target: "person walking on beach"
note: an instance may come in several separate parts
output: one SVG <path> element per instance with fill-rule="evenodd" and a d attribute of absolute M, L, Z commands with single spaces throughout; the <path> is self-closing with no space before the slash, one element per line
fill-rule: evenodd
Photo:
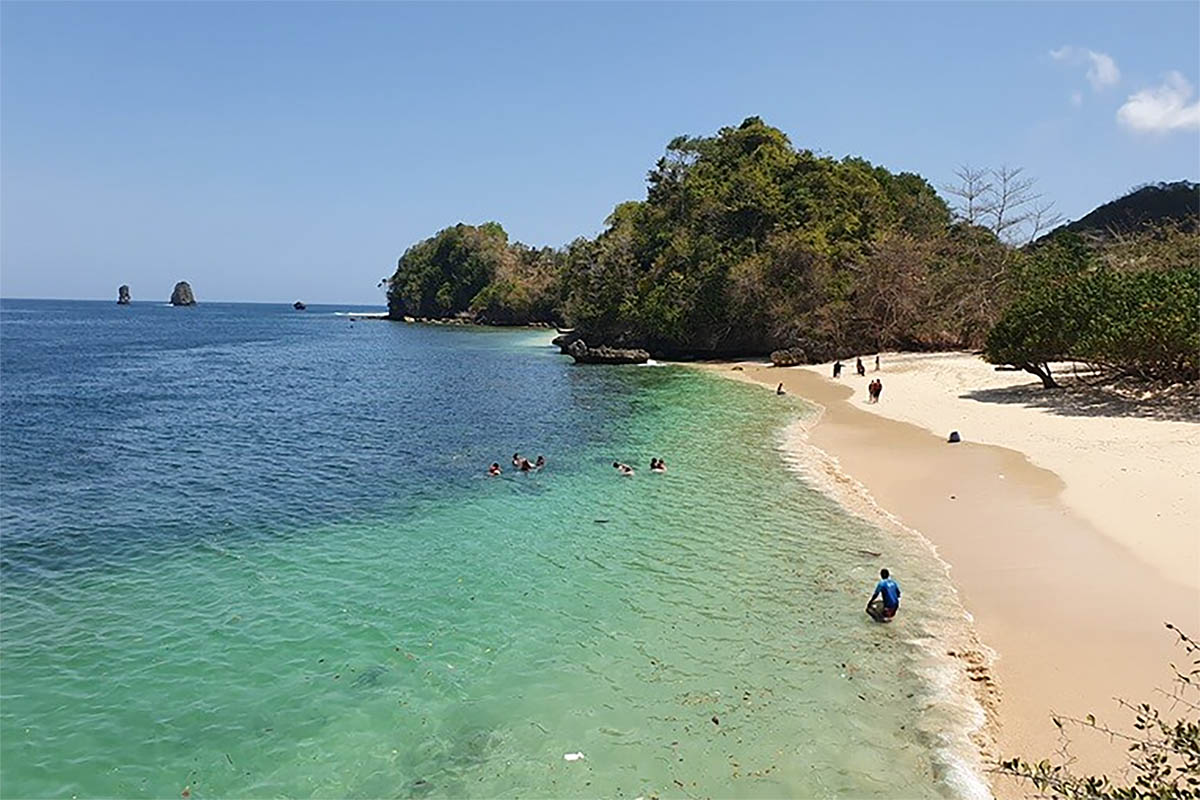
<path fill-rule="evenodd" d="M 879 622 L 888 622 L 894 618 L 898 610 L 901 593 L 900 588 L 895 580 L 890 577 L 889 570 L 885 568 L 880 571 L 881 580 L 877 584 L 873 594 L 866 607 L 866 612 L 875 620 Z"/>
<path fill-rule="evenodd" d="M 856 357 L 856 370 L 859 376 L 865 376 L 865 367 L 862 361 L 861 357 Z"/>
<path fill-rule="evenodd" d="M 875 379 L 874 402 L 878 404 L 882 391 L 883 387 L 881 379 Z"/>
<path fill-rule="evenodd" d="M 836 360 L 833 366 L 833 378 L 840 378 L 840 374 L 843 366 L 840 360 Z"/>

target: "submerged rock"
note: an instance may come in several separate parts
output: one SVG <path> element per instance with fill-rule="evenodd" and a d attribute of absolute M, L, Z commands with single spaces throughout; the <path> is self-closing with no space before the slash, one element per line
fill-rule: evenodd
<path fill-rule="evenodd" d="M 196 301 L 191 287 L 187 281 L 180 281 L 175 286 L 171 295 L 170 304 L 174 306 L 188 306 L 195 305 Z"/>
<path fill-rule="evenodd" d="M 118 298 L 117 303 L 120 305 L 126 305 L 131 303 L 130 289 L 128 285 L 121 285 L 118 290 Z"/>
<path fill-rule="evenodd" d="M 649 361 L 649 354 L 646 350 L 636 349 L 613 348 L 605 346 L 591 348 L 581 339 L 577 339 L 569 344 L 566 348 L 567 354 L 571 355 L 576 363 L 603 364 L 640 364 Z"/>
<path fill-rule="evenodd" d="M 770 360 L 774 366 L 795 366 L 808 363 L 808 359 L 806 351 L 800 347 L 792 347 L 773 351 L 770 354 Z"/>

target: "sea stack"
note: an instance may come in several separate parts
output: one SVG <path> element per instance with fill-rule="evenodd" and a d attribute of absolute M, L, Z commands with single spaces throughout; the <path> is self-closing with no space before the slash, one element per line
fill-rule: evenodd
<path fill-rule="evenodd" d="M 297 300 L 297 301 L 293 303 L 293 308 L 298 311 L 302 311 L 306 309 L 306 304 L 301 301 Z"/>
<path fill-rule="evenodd" d="M 180 281 L 175 286 L 170 299 L 170 304 L 174 306 L 191 306 L 196 304 L 192 289 L 187 281 Z"/>
<path fill-rule="evenodd" d="M 117 305 L 127 305 L 131 303 L 130 289 L 128 285 L 121 285 L 118 290 L 118 296 Z"/>

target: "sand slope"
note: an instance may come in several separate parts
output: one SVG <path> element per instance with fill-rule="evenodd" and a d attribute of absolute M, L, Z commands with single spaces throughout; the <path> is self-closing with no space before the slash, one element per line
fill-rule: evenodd
<path fill-rule="evenodd" d="M 997 652 L 996 662 L 985 672 L 976 661 L 963 661 L 997 723 L 995 756 L 1051 757 L 1062 744 L 1050 713 L 1083 716 L 1089 713 L 1121 725 L 1126 721 L 1112 698 L 1153 699 L 1153 688 L 1169 684 L 1168 662 L 1180 657 L 1164 621 L 1200 632 L 1200 593 L 1197 588 L 1200 547 L 1197 471 L 1200 460 L 1200 424 L 1140 417 L 1137 410 L 1098 406 L 1065 391 L 1052 398 L 1028 386 L 1034 378 L 1023 373 L 999 372 L 969 354 L 883 355 L 883 370 L 857 377 L 852 360 L 840 380 L 831 380 L 829 365 L 780 369 L 754 363 L 708 365 L 722 375 L 774 388 L 778 384 L 823 408 L 813 424 L 795 427 L 794 453 L 815 447 L 827 456 L 810 478 L 851 510 L 869 517 L 880 509 L 930 540 L 951 569 L 951 576 L 983 642 Z M 1079 769 L 1114 773 L 1125 761 L 1123 746 L 1077 733 L 1072 748 Z M 848 478 L 869 492 L 869 508 L 839 488 Z M 867 382 L 878 375 L 885 384 L 880 404 L 867 404 Z M 963 444 L 947 444 L 946 436 L 953 428 L 963 435 Z M 995 786 L 1004 797 L 1021 795 L 1012 785 Z"/>
<path fill-rule="evenodd" d="M 840 381 L 856 390 L 852 401 L 865 411 L 921 426 L 942 437 L 958 429 L 964 441 L 992 444 L 1020 451 L 1033 463 L 1056 473 L 1065 483 L 1061 498 L 1069 508 L 1171 580 L 1200 589 L 1200 423 L 1158 419 L 1161 410 L 1118 408 L 1111 403 L 1090 403 L 1073 392 L 1046 392 L 1036 377 L 1023 372 L 999 372 L 977 356 L 964 353 L 884 354 L 880 373 L 874 373 L 873 359 L 866 361 L 867 377 L 859 379 L 850 362 Z M 880 403 L 868 405 L 865 384 L 876 376 L 885 382 Z M 831 375 L 831 364 L 804 368 L 822 376 Z"/>

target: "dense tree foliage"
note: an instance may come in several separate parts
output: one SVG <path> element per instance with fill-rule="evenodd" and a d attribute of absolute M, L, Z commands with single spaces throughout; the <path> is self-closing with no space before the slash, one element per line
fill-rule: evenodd
<path fill-rule="evenodd" d="M 988 335 L 985 356 L 994 363 L 1015 365 L 1039 376 L 1048 388 L 1055 386 L 1050 361 L 1084 361 L 1110 372 L 1171 381 L 1200 379 L 1200 266 L 1181 249 L 1174 264 L 1171 257 L 1162 258 L 1153 232 L 1123 245 L 1125 253 L 1150 253 L 1146 260 L 1139 256 L 1121 260 L 1090 249 L 1076 234 L 1064 233 L 1030 255 L 1019 271 L 1021 291 Z"/>
<path fill-rule="evenodd" d="M 908 173 L 895 174 L 857 158 L 837 160 L 793 148 L 784 134 L 752 116 L 736 128 L 724 128 L 714 137 L 675 139 L 649 175 L 646 200 L 622 204 L 610 216 L 606 230 L 591 245 L 576 248 L 573 268 L 567 269 L 567 316 L 602 338 L 639 343 L 658 351 L 705 353 L 756 351 L 800 343 L 823 355 L 841 346 L 874 347 L 881 334 L 861 301 L 861 269 L 878 247 L 944 236 L 950 221 L 949 210 L 926 180 Z M 897 332 L 900 341 L 918 335 L 908 329 Z"/>
<path fill-rule="evenodd" d="M 552 249 L 535 250 L 520 244 L 509 244 L 507 234 L 498 223 L 490 222 L 477 227 L 461 224 L 446 229 L 408 249 L 400 259 L 395 273 L 387 282 L 389 315 L 397 319 L 405 317 L 441 318 L 464 314 L 477 321 L 499 324 L 519 324 L 554 321 L 557 314 L 561 255 Z"/>
<path fill-rule="evenodd" d="M 1142 223 L 1102 236 L 1076 236 L 1065 229 L 1022 248 L 1013 243 L 1030 238 L 1054 215 L 1019 168 L 958 169 L 960 184 L 946 189 L 958 201 L 954 213 L 925 179 L 912 173 L 895 173 L 860 158 L 837 159 L 794 148 L 783 133 L 753 116 L 710 137 L 677 137 L 648 175 L 646 199 L 618 204 L 595 239 L 580 238 L 560 250 L 512 244 L 499 224 L 455 225 L 408 249 L 387 284 L 391 317 L 462 317 L 495 324 L 548 322 L 572 324 L 591 342 L 642 347 L 662 356 L 730 355 L 799 347 L 814 361 L 888 348 L 919 349 L 985 346 L 991 361 L 1028 368 L 1053 386 L 1049 362 L 1074 358 L 1148 378 L 1195 379 L 1197 367 L 1197 227 L 1191 218 L 1148 230 Z M 1188 207 L 1179 194 L 1195 185 L 1174 184 L 1141 194 L 1173 209 Z M 1122 219 L 1145 220 L 1133 202 L 1115 201 Z"/>

